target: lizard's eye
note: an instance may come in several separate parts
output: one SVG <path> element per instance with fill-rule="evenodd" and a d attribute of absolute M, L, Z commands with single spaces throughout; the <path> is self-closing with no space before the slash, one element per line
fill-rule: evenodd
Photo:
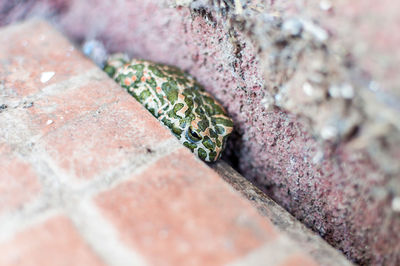
<path fill-rule="evenodd" d="M 198 133 L 193 130 L 192 127 L 189 127 L 186 133 L 187 137 L 188 138 L 190 142 L 195 143 L 199 142 L 200 140 L 201 142 L 201 138 L 198 134 Z"/>

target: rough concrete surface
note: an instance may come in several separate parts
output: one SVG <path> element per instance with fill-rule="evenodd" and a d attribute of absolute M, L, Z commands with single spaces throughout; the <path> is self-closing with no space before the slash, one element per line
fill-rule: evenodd
<path fill-rule="evenodd" d="M 17 1 L 3 1 L 0 5 L 0 23 L 4 24 L 33 15 L 44 16 L 50 19 L 77 43 L 92 39 L 101 40 L 109 51 L 124 51 L 134 56 L 180 66 L 198 78 L 224 105 L 236 123 L 237 134 L 230 144 L 230 157 L 245 176 L 255 182 L 277 202 L 357 263 L 379 265 L 398 265 L 400 261 L 400 100 L 399 77 L 396 71 L 400 62 L 399 37 L 396 33 L 400 24 L 400 3 L 387 0 L 380 1 L 378 6 L 373 0 L 339 1 L 320 0 L 298 1 L 191 0 L 83 1 L 28 1 L 21 4 Z"/>

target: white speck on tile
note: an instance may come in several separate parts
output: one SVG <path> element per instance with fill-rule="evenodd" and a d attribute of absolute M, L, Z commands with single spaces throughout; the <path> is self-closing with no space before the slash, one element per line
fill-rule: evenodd
<path fill-rule="evenodd" d="M 52 120 L 48 120 L 46 123 L 46 125 L 50 125 L 55 122 Z"/>
<path fill-rule="evenodd" d="M 55 72 L 42 72 L 41 75 L 40 80 L 42 83 L 46 83 L 47 82 L 55 75 Z"/>
<path fill-rule="evenodd" d="M 46 36 L 43 34 L 42 33 L 39 37 L 40 42 L 41 41 L 45 40 Z"/>

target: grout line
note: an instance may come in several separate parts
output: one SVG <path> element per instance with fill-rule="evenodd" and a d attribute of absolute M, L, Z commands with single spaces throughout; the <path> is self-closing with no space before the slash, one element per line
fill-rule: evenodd
<path fill-rule="evenodd" d="M 19 101 L 13 103 L 12 113 L 9 111 L 2 114 L 8 116 L 8 120 L 13 121 L 12 125 L 7 124 L 6 128 L 2 129 L 6 135 L 7 142 L 11 142 L 14 149 L 18 150 L 18 154 L 35 169 L 41 184 L 41 190 L 39 196 L 30 202 L 26 203 L 22 209 L 14 212 L 8 212 L 0 217 L 0 240 L 9 237 L 40 220 L 44 220 L 57 210 L 62 210 L 76 195 L 89 197 L 94 194 L 109 189 L 113 186 L 129 178 L 135 173 L 141 172 L 159 159 L 177 150 L 182 147 L 176 139 L 172 137 L 151 147 L 155 152 L 138 156 L 132 156 L 123 164 L 105 173 L 92 180 L 86 182 L 73 177 L 67 172 L 59 168 L 48 154 L 45 147 L 40 143 L 41 135 L 33 134 L 18 117 L 17 113 L 19 108 L 26 101 L 38 99 L 43 96 L 55 94 L 63 90 L 73 90 L 94 79 L 103 80 L 107 75 L 96 67 L 95 67 L 82 74 L 74 76 L 69 79 L 48 86 L 38 93 L 34 95 L 26 97 Z M 76 118 L 79 119 L 86 116 L 90 116 L 105 106 L 99 106 L 98 109 Z M 108 106 L 115 104 L 115 101 L 105 104 Z"/>
<path fill-rule="evenodd" d="M 151 147 L 153 151 L 152 153 L 137 154 L 135 150 L 134 150 L 129 153 L 133 156 L 125 156 L 126 161 L 106 171 L 103 171 L 95 177 L 89 180 L 81 179 L 77 177 L 72 173 L 69 173 L 62 169 L 56 164 L 51 156 L 45 151 L 45 147 L 38 148 L 38 145 L 36 145 L 37 150 L 30 155 L 28 160 L 39 174 L 43 187 L 47 188 L 51 188 L 51 194 L 58 190 L 64 192 L 63 195 L 70 193 L 77 193 L 81 195 L 86 194 L 90 195 L 109 189 L 119 183 L 132 177 L 133 174 L 140 172 L 146 169 L 158 160 L 181 148 L 180 143 L 172 137 L 159 143 L 155 146 Z"/>
<path fill-rule="evenodd" d="M 16 234 L 32 227 L 45 221 L 51 217 L 61 213 L 61 209 L 50 209 L 45 207 L 42 200 L 38 200 L 34 202 L 34 203 L 27 207 L 27 209 L 21 212 L 16 212 L 16 214 L 6 215 L 2 216 L 0 220 L 0 242 L 4 242 L 8 241 L 13 238 Z M 37 214 L 40 212 L 40 215 Z"/>
<path fill-rule="evenodd" d="M 25 156 L 26 161 L 31 164 L 38 176 L 42 187 L 40 196 L 33 201 L 27 204 L 23 209 L 0 216 L 0 242 L 6 241 L 18 233 L 29 227 L 39 223 L 58 213 L 65 211 L 68 216 L 74 223 L 78 231 L 80 231 L 82 236 L 104 260 L 111 265 L 143 265 L 140 256 L 129 251 L 126 247 L 119 243 L 112 226 L 97 212 L 97 208 L 88 202 L 92 196 L 102 191 L 108 190 L 120 183 L 147 169 L 158 160 L 181 148 L 178 141 L 174 137 L 162 142 L 155 147 L 151 147 L 155 150 L 153 153 L 138 157 L 134 157 L 118 167 L 79 187 L 71 183 L 71 178 L 68 174 L 64 173 L 53 164 L 52 160 L 43 149 L 37 150 Z M 105 239 L 99 244 L 98 239 Z"/>
<path fill-rule="evenodd" d="M 124 163 L 102 175 L 87 183 L 82 189 L 78 189 L 77 192 L 84 193 L 88 195 L 92 195 L 102 191 L 108 190 L 129 179 L 133 176 L 144 171 L 153 165 L 157 161 L 182 148 L 185 148 L 174 138 L 170 138 L 153 147 L 154 151 L 150 154 L 146 154 L 129 159 Z"/>
<path fill-rule="evenodd" d="M 109 265 L 123 266 L 132 265 L 138 266 L 147 265 L 144 258 L 139 253 L 134 251 L 134 249 L 125 246 L 119 237 L 118 234 L 113 225 L 108 222 L 93 204 L 91 200 L 85 200 L 83 201 L 78 199 L 74 202 L 69 202 L 66 208 L 67 213 L 75 225 L 80 234 L 94 251 Z"/>
<path fill-rule="evenodd" d="M 141 157 L 140 164 L 137 159 L 129 161 L 123 166 L 118 168 L 108 177 L 100 177 L 94 182 L 89 182 L 86 186 L 79 190 L 74 189 L 68 182 L 59 182 L 58 178 L 43 159 L 43 154 L 32 154 L 28 160 L 34 167 L 37 172 L 44 189 L 41 196 L 22 210 L 1 217 L 0 222 L 0 242 L 7 241 L 16 234 L 49 218 L 65 211 L 67 216 L 71 219 L 82 237 L 98 255 L 109 265 L 145 265 L 143 258 L 129 247 L 126 247 L 119 239 L 113 225 L 109 224 L 92 203 L 90 199 L 92 195 L 101 191 L 109 189 L 113 186 L 129 178 L 134 174 L 144 170 L 151 166 L 154 162 L 180 148 L 179 145 L 174 145 L 175 139 L 171 139 L 161 143 L 157 148 L 157 152 L 150 155 Z"/>
<path fill-rule="evenodd" d="M 24 106 L 28 102 L 33 102 L 45 96 L 53 95 L 57 95 L 60 91 L 71 90 L 77 89 L 89 83 L 94 80 L 99 80 L 97 81 L 105 80 L 107 77 L 105 73 L 100 69 L 96 66 L 93 67 L 81 74 L 75 75 L 65 80 L 60 81 L 54 84 L 49 85 L 42 88 L 43 89 L 34 94 L 26 96 L 21 98 L 17 96 L 13 97 L 8 96 L 3 99 L 4 103 L 8 105 L 10 109 L 11 108 L 16 109 Z"/>

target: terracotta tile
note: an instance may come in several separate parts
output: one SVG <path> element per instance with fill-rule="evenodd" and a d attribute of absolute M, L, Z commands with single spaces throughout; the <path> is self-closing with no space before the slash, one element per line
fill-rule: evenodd
<path fill-rule="evenodd" d="M 50 219 L 16 234 L 10 241 L 0 244 L 0 249 L 2 252 L 2 256 L 0 256 L 0 265 L 39 265 L 43 266 L 50 265 L 66 266 L 73 265 L 104 265 L 100 259 L 93 252 L 84 241 L 76 230 L 71 222 L 65 217 L 59 216 Z"/>
<path fill-rule="evenodd" d="M 0 79 L 4 81 L 4 87 L 12 89 L 17 96 L 25 96 L 35 94 L 47 86 L 67 79 L 74 75 L 80 74 L 96 66 L 83 56 L 69 41 L 53 28 L 43 21 L 37 20 L 13 26 L 0 30 L 0 71 Z M 41 77 L 47 72 L 54 72 L 54 74 L 47 82 Z"/>
<path fill-rule="evenodd" d="M 110 104 L 98 110 L 83 117 L 75 119 L 63 127 L 45 136 L 42 141 L 45 148 L 54 159 L 57 165 L 69 173 L 74 175 L 79 178 L 91 178 L 103 172 L 120 165 L 128 159 L 139 157 L 148 152 L 147 148 L 152 147 L 158 143 L 169 138 L 174 138 L 168 129 L 164 128 L 150 113 L 131 97 L 127 97 L 115 103 Z"/>
<path fill-rule="evenodd" d="M 0 215 L 8 211 L 13 211 L 17 210 L 37 197 L 41 189 L 41 186 L 35 171 L 29 163 L 24 161 L 13 154 L 11 148 L 6 145 L 0 145 Z"/>
<path fill-rule="evenodd" d="M 273 229 L 271 224 L 257 215 L 251 206 L 238 195 L 214 172 L 201 162 L 194 160 L 193 155 L 185 149 L 180 150 L 160 160 L 143 173 L 109 191 L 99 194 L 96 199 L 98 206 L 117 228 L 123 241 L 129 244 L 135 249 L 141 251 L 153 265 L 217 265 L 228 262 L 275 238 L 277 234 Z"/>
<path fill-rule="evenodd" d="M 123 98 L 130 98 L 131 96 L 121 88 L 112 80 L 105 75 L 103 79 L 97 80 L 93 80 L 86 84 L 77 87 L 77 88 L 65 90 L 53 95 L 46 95 L 33 102 L 32 107 L 28 108 L 29 120 L 25 122 L 31 130 L 41 132 L 41 134 L 46 134 L 51 131 L 60 128 L 66 123 L 81 116 L 87 115 L 87 114 L 96 110 L 102 106 L 109 104 Z"/>

